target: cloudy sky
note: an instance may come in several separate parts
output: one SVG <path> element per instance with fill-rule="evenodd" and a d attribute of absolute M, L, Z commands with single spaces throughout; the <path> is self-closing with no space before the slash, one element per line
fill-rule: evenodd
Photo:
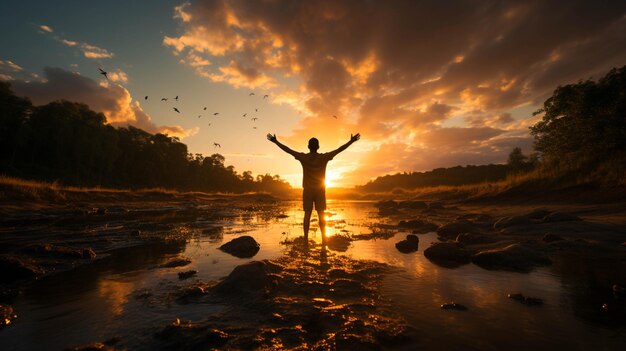
<path fill-rule="evenodd" d="M 220 153 L 240 172 L 279 174 L 296 186 L 300 183 L 300 164 L 264 139 L 269 131 L 294 149 L 305 151 L 308 138 L 319 137 L 322 152 L 330 151 L 347 141 L 352 133 L 361 132 L 362 139 L 330 163 L 328 177 L 333 186 L 352 186 L 384 174 L 458 165 L 501 163 L 515 145 L 530 153 L 532 142 L 527 128 L 538 120 L 532 114 L 558 85 L 601 76 L 611 68 L 626 65 L 626 1 L 372 1 L 155 1 L 4 1 L 0 6 L 0 79 L 10 81 L 15 91 L 38 104 L 61 98 L 85 103 L 106 115 L 110 124 L 121 125 L 131 124 L 152 132 L 161 132 L 180 137 L 193 153 Z M 99 74 L 98 67 L 108 72 L 109 80 Z"/>

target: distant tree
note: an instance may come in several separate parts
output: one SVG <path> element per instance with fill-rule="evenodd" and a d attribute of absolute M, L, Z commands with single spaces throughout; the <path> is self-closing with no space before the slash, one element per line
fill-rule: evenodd
<path fill-rule="evenodd" d="M 507 164 L 511 172 L 515 173 L 526 172 L 531 170 L 538 165 L 538 156 L 535 152 L 531 156 L 527 156 L 523 154 L 521 148 L 515 147 L 509 155 L 508 157 Z"/>
<path fill-rule="evenodd" d="M 611 159 L 624 159 L 626 152 L 626 66 L 617 69 L 613 69 L 596 82 L 589 80 L 558 87 L 551 96 L 535 114 L 544 114 L 542 120 L 531 127 L 531 134 L 535 137 L 534 148 L 538 151 L 545 162 L 576 169 L 595 165 Z"/>

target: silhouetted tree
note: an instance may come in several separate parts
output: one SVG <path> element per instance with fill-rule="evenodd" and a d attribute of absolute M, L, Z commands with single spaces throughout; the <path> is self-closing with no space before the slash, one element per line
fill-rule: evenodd
<path fill-rule="evenodd" d="M 551 96 L 535 114 L 544 114 L 543 119 L 529 129 L 535 138 L 534 148 L 538 151 L 545 162 L 573 169 L 591 167 L 608 160 L 624 160 L 626 152 L 626 66 L 617 69 L 613 69 L 596 82 L 589 80 L 558 87 Z"/>
<path fill-rule="evenodd" d="M 515 147 L 509 155 L 507 161 L 507 165 L 510 171 L 514 173 L 526 172 L 531 170 L 537 165 L 538 161 L 537 155 L 533 153 L 532 158 L 528 157 L 523 154 L 521 148 Z"/>
<path fill-rule="evenodd" d="M 202 154 L 190 154 L 186 145 L 177 138 L 161 134 L 151 134 L 134 127 L 115 128 L 107 124 L 104 114 L 91 111 L 87 105 L 66 101 L 55 101 L 42 106 L 33 106 L 29 100 L 15 96 L 8 83 L 0 82 L 0 172 L 10 175 L 47 180 L 57 180 L 69 185 L 90 186 L 97 185 L 128 188 L 163 187 L 185 190 L 219 191 L 226 192 L 263 191 L 275 193 L 286 193 L 292 188 L 277 176 L 263 176 L 256 182 L 249 171 L 239 176 L 233 166 L 226 166 L 224 157 L 218 153 L 205 158 Z"/>

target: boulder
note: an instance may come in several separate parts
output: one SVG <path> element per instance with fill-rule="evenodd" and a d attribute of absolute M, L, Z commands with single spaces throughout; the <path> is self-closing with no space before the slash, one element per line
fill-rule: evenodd
<path fill-rule="evenodd" d="M 496 229 L 500 229 L 510 227 L 512 226 L 525 225 L 531 224 L 532 222 L 530 218 L 524 215 L 519 215 L 521 216 L 513 216 L 505 217 L 501 218 L 495 222 L 493 226 L 495 230 Z"/>
<path fill-rule="evenodd" d="M 557 222 L 574 221 L 579 221 L 583 220 L 579 217 L 575 215 L 567 213 L 561 212 L 555 212 L 548 215 L 544 217 L 544 222 L 549 223 Z"/>
<path fill-rule="evenodd" d="M 346 235 L 333 235 L 327 238 L 326 239 L 326 243 L 329 249 L 334 250 L 332 251 L 346 252 L 349 247 L 352 240 L 351 238 Z"/>
<path fill-rule="evenodd" d="M 266 260 L 261 261 L 254 261 L 238 266 L 223 280 L 215 286 L 215 290 L 219 293 L 227 295 L 248 294 L 260 294 L 264 295 L 275 288 L 277 283 L 276 276 L 271 273 L 272 265 Z"/>
<path fill-rule="evenodd" d="M 530 272 L 534 267 L 551 264 L 551 262 L 545 255 L 533 249 L 521 244 L 512 244 L 505 247 L 482 251 L 472 256 L 472 262 L 481 267 L 490 270 L 503 270 L 523 272 Z"/>
<path fill-rule="evenodd" d="M 458 220 L 453 222 L 445 224 L 437 229 L 437 233 L 439 237 L 446 239 L 455 239 L 458 235 L 462 233 L 475 232 L 477 229 L 475 225 L 471 222 L 466 220 Z"/>
<path fill-rule="evenodd" d="M 487 235 L 474 233 L 460 233 L 456 238 L 456 242 L 465 245 L 470 245 L 490 243 L 494 241 L 493 237 Z"/>
<path fill-rule="evenodd" d="M 414 252 L 418 250 L 419 243 L 419 239 L 416 235 L 410 234 L 406 235 L 406 239 L 399 242 L 395 244 L 395 245 L 398 250 L 399 251 L 403 253 L 409 253 Z"/>
<path fill-rule="evenodd" d="M 441 266 L 452 268 L 457 267 L 470 262 L 470 255 L 468 251 L 461 247 L 460 243 L 452 242 L 436 242 L 431 244 L 431 246 L 424 251 L 424 256 L 434 263 Z"/>
<path fill-rule="evenodd" d="M 250 236 L 242 236 L 232 240 L 225 244 L 219 247 L 219 249 L 232 255 L 241 258 L 250 258 L 254 256 L 259 251 L 260 245 Z"/>
<path fill-rule="evenodd" d="M 417 219 L 413 220 L 405 221 L 403 220 L 398 223 L 398 227 L 403 228 L 412 229 L 414 233 L 427 233 L 435 231 L 438 229 L 438 226 L 435 224 L 420 220 Z"/>

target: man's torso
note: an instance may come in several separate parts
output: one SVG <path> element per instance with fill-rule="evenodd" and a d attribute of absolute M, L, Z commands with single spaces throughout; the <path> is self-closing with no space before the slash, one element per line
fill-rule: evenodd
<path fill-rule="evenodd" d="M 303 169 L 303 180 L 302 185 L 305 190 L 320 190 L 325 188 L 325 175 L 327 163 L 332 159 L 332 156 L 327 153 L 299 153 L 295 158 L 301 162 Z"/>

